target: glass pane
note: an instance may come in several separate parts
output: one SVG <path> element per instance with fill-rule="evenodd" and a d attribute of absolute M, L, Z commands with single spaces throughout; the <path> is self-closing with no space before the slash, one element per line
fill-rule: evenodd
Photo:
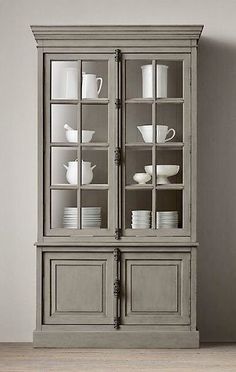
<path fill-rule="evenodd" d="M 152 152 L 153 151 L 144 149 L 140 150 L 141 149 L 137 150 L 134 148 L 130 148 L 126 150 L 126 185 L 136 184 L 141 183 L 147 182 L 150 183 L 151 181 L 150 177 L 145 176 L 145 166 L 152 164 Z"/>
<path fill-rule="evenodd" d="M 108 138 L 108 105 L 94 105 L 88 104 L 90 105 L 83 105 L 82 108 L 82 143 L 89 142 L 107 142 Z"/>
<path fill-rule="evenodd" d="M 157 190 L 156 195 L 156 228 L 160 229 L 169 228 L 182 228 L 183 225 L 182 220 L 182 190 Z M 168 213 L 162 213 L 166 211 Z"/>
<path fill-rule="evenodd" d="M 51 228 L 77 228 L 77 194 L 76 190 L 51 190 Z"/>
<path fill-rule="evenodd" d="M 55 104 L 51 104 L 51 142 L 77 142 L 77 106 L 73 105 Z M 67 124 L 70 128 L 66 129 L 63 127 Z"/>
<path fill-rule="evenodd" d="M 126 191 L 125 210 L 125 228 L 131 228 L 136 229 L 138 228 L 147 229 L 151 228 L 151 221 L 152 199 L 152 191 L 148 190 L 137 190 L 139 191 L 134 190 L 130 191 Z"/>
<path fill-rule="evenodd" d="M 143 126 L 152 125 L 152 106 L 149 104 L 145 104 L 141 103 L 143 104 L 126 104 L 126 143 L 129 143 L 144 142 L 144 138 L 146 139 L 145 135 L 143 133 Z"/>
<path fill-rule="evenodd" d="M 137 98 L 152 99 L 154 96 L 153 77 L 154 67 L 151 60 L 128 60 L 126 63 L 126 99 Z M 155 82 L 156 98 L 179 98 L 183 96 L 183 65 L 182 61 L 166 61 L 162 60 L 160 61 L 156 61 L 156 77 Z"/>
<path fill-rule="evenodd" d="M 77 151 L 73 149 L 65 148 L 61 148 L 53 147 L 51 153 L 51 181 L 52 185 L 61 184 L 72 184 L 77 185 Z"/>
<path fill-rule="evenodd" d="M 159 148 L 156 152 L 156 160 L 157 166 L 156 168 L 157 184 L 169 184 L 167 183 L 176 184 L 181 184 L 183 179 L 183 164 L 182 157 L 183 159 L 183 154 L 182 150 L 169 150 L 165 151 Z"/>
<path fill-rule="evenodd" d="M 82 151 L 82 161 L 83 159 L 82 168 L 82 184 L 86 185 L 87 184 L 108 184 L 108 154 L 107 150 L 99 149 L 101 150 L 90 150 L 86 148 L 85 147 Z"/>
<path fill-rule="evenodd" d="M 183 97 L 183 65 L 182 61 L 156 61 L 156 98 L 164 98 L 166 97 L 171 98 L 179 98 Z"/>
<path fill-rule="evenodd" d="M 157 125 L 160 125 L 168 127 L 164 129 L 163 130 L 163 134 L 165 138 L 165 142 L 168 142 L 168 138 L 172 137 L 173 134 L 175 134 L 172 140 L 172 142 L 182 142 L 183 140 L 183 105 L 181 104 L 165 104 L 161 103 L 156 105 L 156 121 Z M 164 132 L 166 132 L 166 130 L 170 132 L 165 135 Z M 175 133 L 169 129 L 173 128 L 175 132 Z"/>
<path fill-rule="evenodd" d="M 87 99 L 108 98 L 108 65 L 107 61 L 82 61 L 82 99 Z"/>
<path fill-rule="evenodd" d="M 81 226 L 83 229 L 96 228 L 108 228 L 108 202 L 107 204 L 108 190 L 82 190 L 81 196 L 82 200 L 81 219 Z"/>
<path fill-rule="evenodd" d="M 127 60 L 126 63 L 126 88 L 125 86 L 126 99 L 135 98 L 153 98 L 152 81 L 152 61 L 148 60 Z M 145 72 L 148 69 L 149 75 Z M 143 66 L 149 66 L 148 68 Z"/>
<path fill-rule="evenodd" d="M 51 75 L 51 99 L 78 99 L 78 66 L 77 61 L 52 61 L 51 66 L 52 70 Z"/>

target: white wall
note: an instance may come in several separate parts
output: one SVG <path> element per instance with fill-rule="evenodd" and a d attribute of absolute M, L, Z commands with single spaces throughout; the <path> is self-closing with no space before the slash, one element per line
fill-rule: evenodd
<path fill-rule="evenodd" d="M 198 218 L 200 247 L 198 272 L 199 276 L 198 317 L 202 340 L 227 341 L 236 341 L 236 300 L 234 288 L 236 281 L 236 251 L 235 236 L 236 214 L 235 162 L 236 140 L 236 27 L 235 19 L 236 5 L 235 0 L 151 0 L 144 2 L 140 0 L 7 0 L 0 0 L 0 36 L 1 40 L 0 61 L 0 160 L 1 164 L 0 223 L 0 341 L 31 341 L 35 320 L 35 249 L 32 245 L 36 239 L 36 153 L 37 113 L 36 108 L 37 80 L 37 54 L 34 40 L 29 27 L 32 24 L 206 24 L 200 44 L 199 73 L 199 212 Z"/>

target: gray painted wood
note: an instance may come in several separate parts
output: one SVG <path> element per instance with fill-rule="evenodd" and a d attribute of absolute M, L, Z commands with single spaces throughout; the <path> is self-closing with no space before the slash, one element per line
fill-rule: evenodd
<path fill-rule="evenodd" d="M 38 45 L 38 64 L 39 98 L 38 103 L 39 171 L 38 232 L 37 253 L 37 318 L 34 336 L 34 346 L 79 347 L 199 347 L 199 335 L 196 329 L 196 258 L 197 254 L 196 229 L 196 176 L 197 78 L 197 45 L 203 26 L 188 26 L 33 26 L 32 30 Z M 156 192 L 160 190 L 181 190 L 183 194 L 183 228 L 159 230 L 134 230 L 126 228 L 126 190 L 134 193 L 138 186 L 126 183 L 124 174 L 127 166 L 126 151 L 134 150 L 145 156 L 145 151 L 151 151 L 153 164 L 157 159 L 156 150 L 183 151 L 183 179 L 181 183 L 162 186 L 155 186 L 155 174 L 151 184 L 142 188 L 152 193 L 151 207 L 154 217 L 158 200 Z M 77 100 L 53 99 L 50 95 L 50 64 L 52 60 L 78 61 L 80 72 L 83 68 L 81 61 L 107 60 L 108 64 L 108 96 L 94 100 L 81 100 L 81 84 L 78 80 L 79 95 Z M 108 205 L 109 215 L 107 228 L 86 231 L 80 230 L 69 231 L 59 227 L 51 228 L 51 210 L 50 195 L 53 190 L 76 192 L 79 205 L 83 192 L 88 191 L 95 193 L 100 190 L 108 193 Z M 135 83 L 126 76 L 126 62 L 147 60 L 155 66 L 156 61 L 183 61 L 183 96 L 160 99 L 147 99 L 125 96 L 125 86 L 131 86 Z M 108 141 L 76 145 L 65 142 L 51 141 L 51 104 L 69 104 L 77 109 L 76 125 L 79 130 L 82 124 L 81 113 L 85 106 L 108 107 Z M 165 144 L 140 144 L 126 139 L 127 107 L 141 108 L 148 104 L 151 108 L 153 129 L 157 120 L 156 107 L 167 104 L 183 106 L 183 139 Z M 60 182 L 52 184 L 50 154 L 54 148 L 76 150 L 79 157 L 83 151 L 108 151 L 108 183 L 76 186 L 66 185 Z M 114 150 L 117 146 L 122 148 L 122 166 L 114 167 Z M 115 298 L 113 292 L 114 279 L 121 279 L 121 297 Z M 113 248 L 120 248 L 121 263 L 114 263 Z M 122 49 L 122 61 L 116 64 L 114 56 L 116 48 Z M 114 240 L 116 227 L 122 227 L 122 235 L 119 241 Z M 120 316 L 122 321 L 119 330 L 114 330 L 113 321 Z M 122 110 L 115 109 L 115 98 L 122 98 Z"/>
<path fill-rule="evenodd" d="M 159 253 L 122 253 L 122 288 L 126 294 L 123 298 L 122 307 L 122 324 L 190 324 L 190 310 L 189 306 L 190 300 L 190 284 L 189 280 L 190 272 L 190 255 L 187 253 L 184 254 L 167 252 L 167 254 Z"/>
<path fill-rule="evenodd" d="M 112 303 L 112 296 L 111 296 L 113 281 L 112 254 L 92 252 L 94 253 L 44 253 L 44 286 L 43 290 L 44 306 L 44 324 L 112 324 L 113 320 Z"/>
<path fill-rule="evenodd" d="M 129 348 L 133 349 L 140 348 L 146 349 L 159 348 L 195 348 L 199 347 L 199 333 L 196 331 L 181 331 L 177 332 L 173 331 L 161 332 L 154 332 L 150 331 L 146 332 L 130 331 L 131 332 L 116 331 L 106 332 L 102 331 L 98 332 L 97 331 L 91 332 L 73 332 L 75 331 L 67 332 L 40 332 L 34 331 L 34 347 L 57 347 L 61 348 L 63 347 L 67 348 L 78 347 L 85 348 L 83 347 L 92 348 L 111 348 L 125 349 Z"/>

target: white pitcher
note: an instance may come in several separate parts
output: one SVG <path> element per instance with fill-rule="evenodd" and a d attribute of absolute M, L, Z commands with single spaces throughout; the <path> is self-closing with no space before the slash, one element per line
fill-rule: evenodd
<path fill-rule="evenodd" d="M 78 181 L 78 161 L 76 160 L 68 162 L 68 166 L 64 164 L 65 169 L 67 170 L 66 174 L 66 178 L 69 184 L 77 185 Z M 89 184 L 92 182 L 93 176 L 93 170 L 96 166 L 91 167 L 91 163 L 89 162 L 84 162 L 82 159 L 81 165 L 82 185 Z"/>
<path fill-rule="evenodd" d="M 157 64 L 156 67 L 156 98 L 163 98 L 167 97 L 167 82 L 168 66 L 164 65 L 161 65 Z M 153 98 L 153 67 L 150 63 L 149 65 L 145 65 L 141 66 L 142 72 L 142 97 L 145 98 Z"/>
<path fill-rule="evenodd" d="M 68 67 L 65 71 L 65 98 L 68 99 L 77 99 L 78 97 L 78 72 L 76 68 L 72 67 Z"/>
<path fill-rule="evenodd" d="M 95 74 L 91 74 L 83 73 L 82 76 L 82 99 L 86 98 L 93 99 L 99 98 L 98 97 L 98 96 L 101 90 L 103 82 L 103 79 L 100 77 L 97 78 Z M 100 82 L 98 87 L 98 82 Z"/>

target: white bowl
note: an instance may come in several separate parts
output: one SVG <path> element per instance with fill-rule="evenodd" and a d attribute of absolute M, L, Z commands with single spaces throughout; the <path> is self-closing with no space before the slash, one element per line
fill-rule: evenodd
<path fill-rule="evenodd" d="M 176 165 L 156 165 L 157 184 L 168 184 L 170 183 L 168 179 L 168 177 L 174 176 L 175 175 L 179 172 L 180 166 Z M 149 165 L 144 167 L 146 172 L 152 176 L 153 166 L 151 165 Z"/>
<path fill-rule="evenodd" d="M 78 134 L 77 136 L 78 131 L 76 130 L 66 130 L 66 138 L 68 142 L 77 142 L 78 138 Z"/>
<path fill-rule="evenodd" d="M 78 142 L 78 131 L 76 130 L 66 130 L 66 137 L 69 143 L 70 142 Z M 95 133 L 95 131 L 87 130 L 82 130 L 82 143 L 87 143 L 91 141 L 94 133 Z"/>
<path fill-rule="evenodd" d="M 144 173 L 135 173 L 133 177 L 134 181 L 135 181 L 139 184 L 141 185 L 146 184 L 146 182 L 150 181 L 151 177 L 150 174 Z"/>

